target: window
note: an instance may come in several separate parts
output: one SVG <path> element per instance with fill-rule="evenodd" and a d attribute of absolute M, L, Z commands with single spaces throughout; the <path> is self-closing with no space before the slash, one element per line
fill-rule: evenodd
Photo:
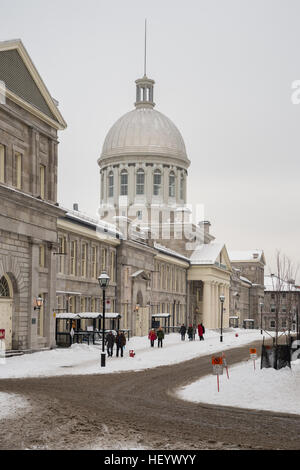
<path fill-rule="evenodd" d="M 75 241 L 71 241 L 70 259 L 70 274 L 72 275 L 76 275 L 76 264 L 77 246 L 77 242 Z"/>
<path fill-rule="evenodd" d="M 286 320 L 282 320 L 282 327 L 285 328 L 287 327 L 287 321 Z"/>
<path fill-rule="evenodd" d="M 22 189 L 22 156 L 20 153 L 16 152 L 15 155 L 15 185 L 17 189 Z"/>
<path fill-rule="evenodd" d="M 93 246 L 92 247 L 92 256 L 91 265 L 92 273 L 91 271 L 92 278 L 97 279 L 97 247 Z"/>
<path fill-rule="evenodd" d="M 137 172 L 136 177 L 136 194 L 139 195 L 143 195 L 144 193 L 144 189 L 145 175 L 143 170 L 141 169 L 140 168 Z"/>
<path fill-rule="evenodd" d="M 175 197 L 175 176 L 174 172 L 171 172 L 169 175 L 169 197 Z"/>
<path fill-rule="evenodd" d="M 271 304 L 271 309 L 270 309 L 272 313 L 275 313 L 276 311 L 276 306 L 272 305 Z"/>
<path fill-rule="evenodd" d="M 85 243 L 82 244 L 81 257 L 81 275 L 82 277 L 86 277 L 87 273 L 87 244 Z"/>
<path fill-rule="evenodd" d="M 115 252 L 112 251 L 111 254 L 111 263 L 110 272 L 111 282 L 115 282 Z"/>
<path fill-rule="evenodd" d="M 75 298 L 74 296 L 70 296 L 68 300 L 68 306 L 67 311 L 71 313 L 75 313 Z"/>
<path fill-rule="evenodd" d="M 106 248 L 102 248 L 101 251 L 101 269 L 102 271 L 106 271 L 107 267 L 107 250 Z"/>
<path fill-rule="evenodd" d="M 39 267 L 40 267 L 44 268 L 45 266 L 45 247 L 44 245 L 40 245 L 39 248 Z"/>
<path fill-rule="evenodd" d="M 184 198 L 184 177 L 185 176 L 181 175 L 180 182 L 180 199 L 183 200 Z"/>
<path fill-rule="evenodd" d="M 57 257 L 59 258 L 58 263 L 58 272 L 60 273 L 64 273 L 64 263 L 65 263 L 64 259 L 64 255 L 61 255 L 66 253 L 66 237 L 62 236 L 61 235 L 58 239 L 59 245 L 59 251 L 60 255 Z"/>
<path fill-rule="evenodd" d="M 121 173 L 121 188 L 120 195 L 123 196 L 127 196 L 128 194 L 128 174 L 126 170 L 123 170 Z"/>
<path fill-rule="evenodd" d="M 91 312 L 96 312 L 96 299 L 94 296 L 91 300 Z"/>
<path fill-rule="evenodd" d="M 40 195 L 42 199 L 45 199 L 45 167 L 44 165 L 40 165 Z"/>
<path fill-rule="evenodd" d="M 270 322 L 270 326 L 271 328 L 275 328 L 276 324 L 275 320 L 271 320 Z"/>
<path fill-rule="evenodd" d="M 161 192 L 161 174 L 160 170 L 155 170 L 153 178 L 153 195 L 155 196 L 159 196 Z"/>
<path fill-rule="evenodd" d="M 7 280 L 3 275 L 0 279 L 0 297 L 10 297 L 10 290 L 9 285 Z"/>
<path fill-rule="evenodd" d="M 114 193 L 114 176 L 112 171 L 111 171 L 108 176 L 108 197 L 113 197 Z"/>
<path fill-rule="evenodd" d="M 5 149 L 4 145 L 0 144 L 0 183 L 5 183 Z"/>
<path fill-rule="evenodd" d="M 140 211 L 137 211 L 137 218 L 138 220 L 142 220 L 143 216 L 143 215 L 142 211 L 138 210 Z"/>
<path fill-rule="evenodd" d="M 81 297 L 80 302 L 80 309 L 82 313 L 85 313 L 87 309 L 86 310 L 87 299 L 85 297 Z"/>

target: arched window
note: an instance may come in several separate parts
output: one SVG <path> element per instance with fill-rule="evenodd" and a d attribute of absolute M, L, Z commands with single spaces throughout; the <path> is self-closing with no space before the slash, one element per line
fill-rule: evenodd
<path fill-rule="evenodd" d="M 136 177 L 136 194 L 139 195 L 143 195 L 144 193 L 145 175 L 144 171 L 143 169 L 139 169 L 137 172 Z"/>
<path fill-rule="evenodd" d="M 123 196 L 127 196 L 128 194 L 128 173 L 126 170 L 122 170 L 121 175 L 121 182 L 120 195 Z"/>
<path fill-rule="evenodd" d="M 153 195 L 155 196 L 159 196 L 161 192 L 161 171 L 157 169 L 157 170 L 154 171 L 153 182 Z"/>
<path fill-rule="evenodd" d="M 180 199 L 183 200 L 184 198 L 184 178 L 183 174 L 181 174 L 180 183 Z"/>
<path fill-rule="evenodd" d="M 113 197 L 114 193 L 114 176 L 113 171 L 110 171 L 109 175 L 108 176 L 108 197 Z"/>
<path fill-rule="evenodd" d="M 173 171 L 169 174 L 169 197 L 175 197 L 175 175 Z"/>
<path fill-rule="evenodd" d="M 0 297 L 10 297 L 10 290 L 8 282 L 4 275 L 0 279 Z"/>

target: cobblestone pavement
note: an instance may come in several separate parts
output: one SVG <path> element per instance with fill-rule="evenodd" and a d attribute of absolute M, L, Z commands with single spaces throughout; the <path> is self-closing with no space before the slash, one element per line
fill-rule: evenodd
<path fill-rule="evenodd" d="M 65 376 L 46 378 L 0 380 L 0 391 L 18 393 L 26 397 L 32 405 L 32 410 L 21 415 L 16 419 L 8 419 L 1 421 L 0 434 L 0 449 L 155 449 L 159 450 L 216 449 L 300 449 L 300 417 L 287 414 L 230 408 L 191 403 L 177 399 L 173 391 L 211 372 L 211 356 L 206 356 L 170 366 L 165 366 L 138 372 L 128 372 L 100 375 Z M 249 358 L 249 346 L 225 351 L 229 365 Z"/>

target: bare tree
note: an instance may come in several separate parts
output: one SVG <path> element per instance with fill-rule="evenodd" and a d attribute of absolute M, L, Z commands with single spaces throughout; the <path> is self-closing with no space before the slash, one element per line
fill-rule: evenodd
<path fill-rule="evenodd" d="M 281 314 L 281 318 L 285 318 L 286 320 L 287 327 L 283 334 L 288 332 L 289 342 L 290 343 L 291 328 L 295 309 L 299 301 L 299 290 L 296 289 L 295 282 L 298 271 L 298 266 L 295 266 L 288 257 L 277 250 L 276 255 L 275 272 L 271 273 L 272 285 L 272 307 L 275 308 L 275 336 L 274 340 L 275 352 L 275 368 L 277 368 L 277 350 L 279 335 L 279 314 Z"/>

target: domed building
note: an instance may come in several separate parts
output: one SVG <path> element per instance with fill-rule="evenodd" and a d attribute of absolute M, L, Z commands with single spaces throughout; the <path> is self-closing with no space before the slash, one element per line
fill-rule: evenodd
<path fill-rule="evenodd" d="M 21 41 L 0 42 L 0 82 L 5 83 L 5 103 L 0 102 L 0 331 L 5 332 L 5 347 L 11 354 L 54 347 L 61 342 L 69 346 L 71 327 L 77 329 L 76 335 L 90 338 L 100 326 L 103 306 L 103 295 L 99 287 L 98 276 L 105 270 L 111 279 L 105 293 L 112 310 L 107 312 L 105 328 L 121 328 L 131 335 L 146 336 L 150 327 L 164 326 L 167 331 L 175 331 L 183 323 L 197 325 L 201 320 L 207 328 L 220 328 L 220 298 L 224 301 L 223 326 L 228 326 L 231 320 L 240 326 L 245 318 L 258 327 L 259 303 L 264 296 L 263 283 L 264 256 L 262 252 L 238 252 L 229 256 L 224 243 L 216 243 L 209 231 L 210 223 L 204 220 L 196 225 L 190 222 L 187 204 L 187 179 L 190 163 L 181 133 L 170 119 L 154 108 L 154 81 L 146 77 L 136 80 L 136 107 L 116 121 L 106 136 L 98 163 L 101 177 L 100 220 L 81 213 L 76 202 L 71 210 L 60 207 L 57 197 L 58 147 L 57 131 L 67 127 L 56 102 L 50 94 Z"/>
<path fill-rule="evenodd" d="M 171 120 L 160 112 L 154 109 L 154 81 L 145 76 L 141 79 L 136 80 L 136 97 L 135 108 L 118 119 L 109 131 L 105 139 L 101 155 L 98 160 L 101 176 L 101 193 L 100 202 L 102 218 L 110 218 L 114 216 L 126 216 L 140 220 L 153 225 L 153 210 L 165 211 L 171 208 L 174 210 L 186 204 L 187 171 L 190 165 L 184 142 L 180 132 Z"/>

